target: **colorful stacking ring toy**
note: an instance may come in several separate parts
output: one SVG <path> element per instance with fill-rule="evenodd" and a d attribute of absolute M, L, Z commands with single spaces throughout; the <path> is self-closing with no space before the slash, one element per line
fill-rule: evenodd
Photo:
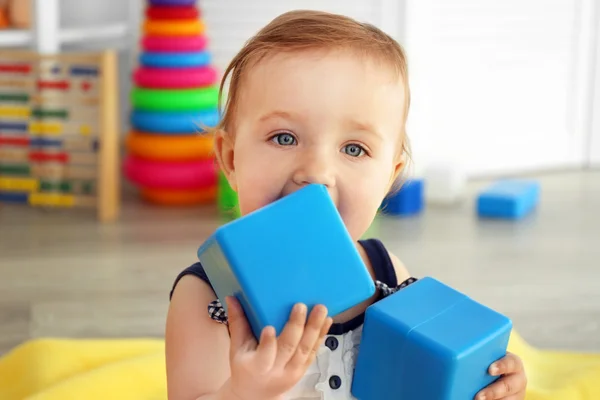
<path fill-rule="evenodd" d="M 205 134 L 189 135 L 168 135 L 150 134 L 133 130 L 130 132 L 126 139 L 126 146 L 129 153 L 141 158 L 159 161 L 183 161 L 203 159 L 212 157 L 214 153 L 213 144 L 213 136 Z"/>
<path fill-rule="evenodd" d="M 146 36 L 142 38 L 141 45 L 146 52 L 178 52 L 182 53 L 200 51 L 205 49 L 207 44 L 207 38 L 204 36 L 199 36 L 195 35 L 193 36 L 180 36 L 176 37 L 170 36 Z"/>
<path fill-rule="evenodd" d="M 215 201 L 216 197 L 217 187 L 213 186 L 204 189 L 194 190 L 169 190 L 157 189 L 141 188 L 141 197 L 148 201 L 155 204 L 169 206 L 186 206 L 207 203 Z"/>
<path fill-rule="evenodd" d="M 146 52 L 142 53 L 139 57 L 140 64 L 150 67 L 168 68 L 189 67 L 196 67 L 207 66 L 211 61 L 211 54 L 205 51 L 199 51 L 201 52 L 177 53 L 168 53 Z"/>
<path fill-rule="evenodd" d="M 137 86 L 145 88 L 170 89 L 178 89 L 199 88 L 212 85 L 217 81 L 218 77 L 217 71 L 211 67 L 185 68 L 154 68 L 142 67 L 137 69 L 134 75 L 134 80 Z"/>
<path fill-rule="evenodd" d="M 216 186 L 217 176 L 215 160 L 211 158 L 203 160 L 191 161 L 173 162 L 153 161 L 142 159 L 133 155 L 129 155 L 125 160 L 124 165 L 124 171 L 127 177 L 132 181 L 143 187 L 149 188 L 185 190 L 208 188 L 206 187 Z"/>
<path fill-rule="evenodd" d="M 146 18 L 154 20 L 167 20 L 190 19 L 198 19 L 200 16 L 199 10 L 193 6 L 182 6 L 178 7 L 160 6 L 149 6 L 146 10 Z"/>
<path fill-rule="evenodd" d="M 196 0 L 151 0 L 149 1 L 151 5 L 160 6 L 192 6 L 195 4 Z"/>
<path fill-rule="evenodd" d="M 138 130 L 153 133 L 178 135 L 187 134 L 196 134 L 202 131 L 204 127 L 213 127 L 217 125 L 220 117 L 217 108 L 198 112 L 154 112 L 134 110 L 131 115 L 131 124 Z"/>
<path fill-rule="evenodd" d="M 143 30 L 146 35 L 182 36 L 195 35 L 201 35 L 204 31 L 204 26 L 201 20 L 195 19 L 189 20 L 146 20 L 144 24 Z"/>
<path fill-rule="evenodd" d="M 218 88 L 214 87 L 210 87 L 194 89 L 182 89 L 178 90 L 168 89 L 150 89 L 134 87 L 131 92 L 131 101 L 135 109 L 153 111 L 189 111 L 216 107 L 218 100 Z"/>

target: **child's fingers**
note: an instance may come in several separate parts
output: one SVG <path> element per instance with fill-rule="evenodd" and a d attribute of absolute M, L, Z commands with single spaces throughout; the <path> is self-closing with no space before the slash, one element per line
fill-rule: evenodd
<path fill-rule="evenodd" d="M 313 346 L 313 350 L 311 353 L 310 357 L 306 360 L 305 367 L 308 367 L 314 360 L 316 356 L 318 349 L 323 342 L 324 337 L 326 336 L 330 328 L 333 323 L 333 319 L 328 316 L 323 324 L 318 338 L 315 342 Z"/>
<path fill-rule="evenodd" d="M 277 355 L 274 367 L 277 368 L 284 368 L 285 366 L 294 354 L 303 334 L 306 321 L 307 308 L 306 305 L 299 303 L 294 306 L 291 313 L 288 321 L 284 327 L 277 341 L 278 342 Z"/>
<path fill-rule="evenodd" d="M 505 357 L 491 364 L 489 371 L 490 375 L 496 376 L 514 373 L 523 371 L 523 366 L 522 361 L 519 357 L 514 354 L 508 352 Z"/>
<path fill-rule="evenodd" d="M 256 353 L 256 366 L 259 372 L 263 373 L 271 370 L 277 355 L 277 341 L 275 329 L 271 326 L 267 326 L 262 330 Z"/>
<path fill-rule="evenodd" d="M 310 358 L 315 349 L 315 343 L 318 342 L 323 326 L 327 318 L 327 308 L 319 305 L 314 307 L 308 319 L 301 339 L 293 356 L 285 367 L 293 370 L 304 366 L 308 358 Z"/>
<path fill-rule="evenodd" d="M 226 297 L 225 301 L 227 305 L 231 347 L 230 347 L 232 354 L 236 353 L 241 347 L 248 344 L 248 342 L 254 340 L 253 334 L 240 304 L 234 297 Z"/>
<path fill-rule="evenodd" d="M 517 396 L 522 394 L 526 386 L 525 378 L 525 374 L 512 374 L 504 376 L 481 391 L 476 395 L 475 400 L 484 400 L 505 399 L 510 398 L 515 395 L 517 399 L 521 397 Z"/>

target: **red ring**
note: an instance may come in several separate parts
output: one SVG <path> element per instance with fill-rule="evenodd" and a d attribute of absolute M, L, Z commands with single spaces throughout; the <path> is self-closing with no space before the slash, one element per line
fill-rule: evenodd
<path fill-rule="evenodd" d="M 197 88 L 209 86 L 213 84 L 217 81 L 217 71 L 208 65 L 207 67 L 187 68 L 159 68 L 141 67 L 136 70 L 134 74 L 134 81 L 138 87 L 164 89 L 174 89 Z"/>
<path fill-rule="evenodd" d="M 194 36 L 160 36 L 148 35 L 143 37 L 141 45 L 146 52 L 187 52 L 200 51 L 205 49 L 207 44 L 207 38 L 204 36 L 192 35 Z"/>
<path fill-rule="evenodd" d="M 200 12 L 196 7 L 192 6 L 149 6 L 146 10 L 146 14 L 147 18 L 157 20 L 189 19 L 194 19 L 200 17 Z"/>
<path fill-rule="evenodd" d="M 191 161 L 172 162 L 160 161 L 153 161 L 145 159 L 129 154 L 125 159 L 123 167 L 126 177 L 131 181 L 143 187 L 158 189 L 175 189 L 179 190 L 192 189 L 200 189 L 216 185 L 217 177 L 215 160 L 211 158 L 207 159 Z"/>

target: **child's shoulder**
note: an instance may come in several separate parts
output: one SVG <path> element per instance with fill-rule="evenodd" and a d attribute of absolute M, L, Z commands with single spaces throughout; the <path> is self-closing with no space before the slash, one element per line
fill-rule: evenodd
<path fill-rule="evenodd" d="M 378 280 L 383 282 L 391 287 L 395 287 L 400 283 L 410 278 L 408 271 L 404 264 L 395 254 L 388 250 L 380 239 L 372 238 L 368 239 L 364 239 L 359 241 L 366 254 L 370 261 Z"/>
<path fill-rule="evenodd" d="M 175 288 L 179 282 L 183 277 L 187 275 L 191 275 L 195 276 L 208 284 L 212 288 L 210 281 L 201 263 L 197 262 L 186 268 L 178 274 L 172 286 L 169 297 L 172 298 Z"/>

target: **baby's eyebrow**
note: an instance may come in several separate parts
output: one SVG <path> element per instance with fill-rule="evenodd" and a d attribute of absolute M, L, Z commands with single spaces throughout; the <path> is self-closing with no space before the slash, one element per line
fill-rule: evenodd
<path fill-rule="evenodd" d="M 276 110 L 267 113 L 259 118 L 259 122 L 263 122 L 267 120 L 275 118 L 279 118 L 289 120 L 294 120 L 298 119 L 298 116 L 294 113 L 286 111 L 280 110 Z"/>
<path fill-rule="evenodd" d="M 373 135 L 379 139 L 379 140 L 383 140 L 383 136 L 381 134 L 376 128 L 375 126 L 370 123 L 366 122 L 362 122 L 352 118 L 347 120 L 347 126 L 350 130 L 355 131 L 361 131 L 369 133 Z"/>

